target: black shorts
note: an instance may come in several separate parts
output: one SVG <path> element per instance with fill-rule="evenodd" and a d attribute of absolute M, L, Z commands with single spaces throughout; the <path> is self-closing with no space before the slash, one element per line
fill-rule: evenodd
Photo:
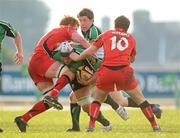
<path fill-rule="evenodd" d="M 78 82 L 76 76 L 74 79 L 70 84 L 73 91 L 75 91 L 82 88 L 87 86 L 88 85 L 83 85 Z"/>

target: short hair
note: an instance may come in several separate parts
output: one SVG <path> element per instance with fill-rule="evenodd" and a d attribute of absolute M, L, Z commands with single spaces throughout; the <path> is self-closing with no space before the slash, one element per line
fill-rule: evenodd
<path fill-rule="evenodd" d="M 117 17 L 114 21 L 114 27 L 117 28 L 121 28 L 125 30 L 126 32 L 128 29 L 130 24 L 130 20 L 126 17 L 122 15 L 122 16 Z"/>
<path fill-rule="evenodd" d="M 60 20 L 60 25 L 66 25 L 75 26 L 75 25 L 79 26 L 79 24 L 78 20 L 73 17 L 69 16 L 64 16 L 64 18 L 62 18 L 61 22 Z"/>
<path fill-rule="evenodd" d="M 78 14 L 77 16 L 78 18 L 82 16 L 86 16 L 90 19 L 94 19 L 94 14 L 92 10 L 87 8 L 83 8 Z"/>

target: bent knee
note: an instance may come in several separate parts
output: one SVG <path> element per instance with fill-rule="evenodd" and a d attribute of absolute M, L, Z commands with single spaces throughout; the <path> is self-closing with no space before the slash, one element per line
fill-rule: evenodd
<path fill-rule="evenodd" d="M 72 91 L 69 96 L 70 103 L 77 103 L 77 100 L 75 95 Z"/>

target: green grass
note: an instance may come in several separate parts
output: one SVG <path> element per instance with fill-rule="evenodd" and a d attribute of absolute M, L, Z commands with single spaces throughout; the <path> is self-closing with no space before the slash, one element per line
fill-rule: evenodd
<path fill-rule="evenodd" d="M 111 132 L 107 132 L 105 133 L 101 132 L 101 125 L 96 122 L 96 128 L 95 132 L 91 133 L 86 133 L 85 130 L 88 124 L 88 118 L 85 113 L 81 113 L 81 132 L 69 133 L 65 132 L 67 128 L 71 127 L 71 122 L 70 115 L 69 111 L 61 111 L 51 110 L 33 118 L 33 119 L 28 122 L 29 126 L 26 133 L 19 133 L 17 128 L 14 122 L 14 117 L 22 114 L 26 111 L 0 111 L 0 127 L 4 129 L 4 133 L 0 133 L 0 138 L 180 138 L 180 110 L 163 110 L 163 114 L 162 118 L 158 120 L 162 130 L 162 132 L 158 133 L 153 132 L 148 122 L 143 115 L 139 109 L 135 110 L 128 110 L 129 117 L 128 121 L 123 121 L 113 110 L 103 111 L 104 115 L 111 121 L 113 128 Z"/>

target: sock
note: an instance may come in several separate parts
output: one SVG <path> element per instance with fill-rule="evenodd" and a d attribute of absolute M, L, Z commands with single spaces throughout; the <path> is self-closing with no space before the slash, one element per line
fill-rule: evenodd
<path fill-rule="evenodd" d="M 62 75 L 57 81 L 54 88 L 51 92 L 50 95 L 55 97 L 58 96 L 58 92 L 65 86 L 69 83 L 69 77 L 65 75 Z"/>
<path fill-rule="evenodd" d="M 110 125 L 110 122 L 103 116 L 101 111 L 100 110 L 98 117 L 97 116 L 97 121 L 103 125 L 103 126 L 107 126 Z"/>
<path fill-rule="evenodd" d="M 128 97 L 127 101 L 128 99 L 128 107 L 137 107 L 138 109 L 139 105 L 135 103 L 132 99 L 133 98 Z M 156 104 L 150 104 L 151 108 Z"/>
<path fill-rule="evenodd" d="M 147 101 L 144 101 L 141 105 L 140 103 L 140 107 L 142 111 L 151 124 L 152 128 L 153 127 L 157 126 L 157 123 L 155 119 L 154 115 L 152 111 L 151 106 Z"/>
<path fill-rule="evenodd" d="M 79 130 L 80 129 L 79 124 L 79 119 L 81 110 L 81 106 L 76 103 L 70 103 L 70 109 L 72 121 L 72 129 L 77 130 Z"/>
<path fill-rule="evenodd" d="M 115 111 L 119 106 L 111 97 L 109 94 L 104 102 L 105 103 L 109 104 Z"/>
<path fill-rule="evenodd" d="M 90 114 L 89 112 L 90 117 L 89 126 L 90 126 L 94 127 L 95 125 L 95 121 L 98 117 L 99 116 L 99 112 L 101 104 L 102 103 L 100 103 L 97 101 L 93 101 L 90 105 Z"/>
<path fill-rule="evenodd" d="M 139 105 L 134 102 L 132 98 L 129 97 L 127 98 L 128 102 L 128 107 L 139 107 Z"/>
<path fill-rule="evenodd" d="M 40 101 L 36 103 L 31 109 L 31 110 L 28 111 L 28 112 L 21 116 L 21 119 L 26 122 L 27 122 L 33 117 L 49 109 L 50 108 L 48 104 L 43 102 L 44 101 Z"/>

